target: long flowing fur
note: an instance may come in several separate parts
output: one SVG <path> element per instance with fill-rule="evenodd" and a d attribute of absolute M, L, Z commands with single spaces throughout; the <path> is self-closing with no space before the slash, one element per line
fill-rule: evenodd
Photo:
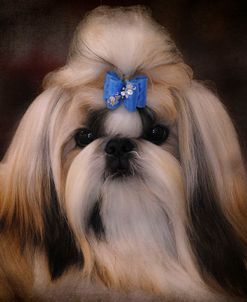
<path fill-rule="evenodd" d="M 236 292 L 246 293 L 247 285 L 245 262 L 246 252 L 246 188 L 244 184 L 246 179 L 243 162 L 237 139 L 237 135 L 225 110 L 215 95 L 202 85 L 194 81 L 190 88 L 180 97 L 179 102 L 181 116 L 180 121 L 180 151 L 186 179 L 189 218 L 191 223 L 189 230 L 192 242 L 202 273 L 212 275 L 223 287 Z"/>
<path fill-rule="evenodd" d="M 119 8 L 99 7 L 87 16 L 77 29 L 66 65 L 45 78 L 45 91 L 35 100 L 23 117 L 0 168 L 0 301 L 96 301 L 100 299 L 104 301 L 244 301 L 247 296 L 246 249 L 247 239 L 247 188 L 246 174 L 237 136 L 229 116 L 216 96 L 202 84 L 193 79 L 192 70 L 184 63 L 180 53 L 166 31 L 152 20 L 148 12 L 143 7 Z M 105 109 L 102 93 L 105 72 L 113 69 L 121 76 L 129 78 L 137 74 L 145 74 L 148 78 L 147 108 L 131 113 L 121 108 L 111 112 Z M 109 140 L 115 137 L 129 137 L 137 147 L 132 153 L 130 165 L 131 175 L 117 180 L 107 172 L 104 148 Z M 169 129 L 169 137 L 160 147 L 145 140 L 144 132 L 157 123 L 165 124 Z M 82 127 L 91 128 L 97 135 L 97 139 L 81 150 L 76 146 L 74 135 Z"/>

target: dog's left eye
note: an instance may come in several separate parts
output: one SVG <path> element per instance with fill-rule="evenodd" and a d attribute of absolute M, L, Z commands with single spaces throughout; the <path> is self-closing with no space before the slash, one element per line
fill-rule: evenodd
<path fill-rule="evenodd" d="M 78 147 L 82 148 L 91 143 L 96 138 L 94 134 L 91 130 L 84 128 L 80 129 L 79 129 L 75 135 L 75 140 Z"/>
<path fill-rule="evenodd" d="M 149 141 L 150 141 L 155 144 L 159 145 L 163 143 L 168 138 L 169 134 L 169 130 L 167 127 L 158 124 L 151 128 L 145 133 L 144 138 Z"/>

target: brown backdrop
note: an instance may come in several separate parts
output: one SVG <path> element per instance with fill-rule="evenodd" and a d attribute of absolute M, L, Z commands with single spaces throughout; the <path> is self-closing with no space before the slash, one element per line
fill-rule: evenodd
<path fill-rule="evenodd" d="M 64 64 L 69 45 L 74 29 L 85 13 L 101 4 L 112 5 L 126 5 L 143 4 L 150 7 L 156 20 L 165 26 L 170 32 L 177 45 L 182 52 L 185 60 L 193 69 L 197 78 L 201 80 L 210 80 L 212 84 L 217 87 L 217 91 L 227 108 L 235 123 L 245 155 L 247 150 L 247 124 L 246 120 L 247 110 L 247 104 L 246 100 L 247 90 L 247 15 L 244 4 L 246 1 L 227 0 L 215 1 L 172 0 L 168 1 L 163 0 L 143 1 L 102 1 L 84 0 L 80 1 L 30 0 L 0 0 L 0 152 L 0 160 L 3 155 L 18 124 L 19 120 L 30 103 L 41 90 L 41 81 L 46 73 Z"/>

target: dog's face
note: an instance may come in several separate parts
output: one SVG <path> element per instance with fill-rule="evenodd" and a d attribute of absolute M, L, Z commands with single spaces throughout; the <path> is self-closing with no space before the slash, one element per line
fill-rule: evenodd
<path fill-rule="evenodd" d="M 54 170 L 58 187 L 65 188 L 63 199 L 65 204 L 66 212 L 79 239 L 83 233 L 89 242 L 95 254 L 96 260 L 101 262 L 108 267 L 107 262 L 111 261 L 114 253 L 122 257 L 121 261 L 125 263 L 129 257 L 139 257 L 131 267 L 132 272 L 138 266 L 148 265 L 149 259 L 142 259 L 148 255 L 141 253 L 145 248 L 154 253 L 153 257 L 161 257 L 164 249 L 165 253 L 172 257 L 177 257 L 175 231 L 171 221 L 174 217 L 181 217 L 176 226 L 179 232 L 185 218 L 185 195 L 182 176 L 182 169 L 179 163 L 177 132 L 177 113 L 173 99 L 168 90 L 163 92 L 165 97 L 158 113 L 154 108 L 149 107 L 133 112 L 129 112 L 123 107 L 109 112 L 101 102 L 100 106 L 95 106 L 94 98 L 102 99 L 94 90 L 90 97 L 86 88 L 77 95 L 78 102 L 72 109 L 64 110 L 68 114 L 58 123 L 62 126 L 55 129 L 54 137 L 57 147 L 53 155 Z M 84 101 L 87 96 L 90 100 L 90 108 L 84 108 Z M 123 249 L 127 249 L 127 254 L 122 255 Z M 66 138 L 64 129 L 67 129 Z"/>
<path fill-rule="evenodd" d="M 39 246 L 46 253 L 52 278 L 60 277 L 69 266 L 79 263 L 86 273 L 96 276 L 107 285 L 122 288 L 142 288 L 160 292 L 193 288 L 197 291 L 202 278 L 235 293 L 245 292 L 244 249 L 246 242 L 245 174 L 238 143 L 231 121 L 217 98 L 206 88 L 193 80 L 190 69 L 183 63 L 182 58 L 167 34 L 140 9 L 123 11 L 104 9 L 96 10 L 79 29 L 71 53 L 71 58 L 66 66 L 48 78 L 47 88 L 34 102 L 22 120 L 1 170 L 3 187 L 1 213 L 6 229 L 16 228 L 21 239 Z M 131 78 L 140 74 L 148 76 L 147 105 L 130 113 L 123 105 L 114 110 L 107 109 L 103 99 L 104 76 L 106 72 L 113 69 L 121 76 Z M 229 259 L 233 259 L 234 265 L 229 264 Z"/>

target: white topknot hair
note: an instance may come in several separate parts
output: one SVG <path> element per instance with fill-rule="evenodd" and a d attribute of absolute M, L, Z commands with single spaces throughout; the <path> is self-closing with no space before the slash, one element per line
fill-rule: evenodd
<path fill-rule="evenodd" d="M 64 68 L 60 69 L 59 73 L 55 72 L 55 77 L 50 75 L 47 79 L 45 83 L 52 84 L 58 84 L 67 87 L 80 85 L 89 83 L 100 77 L 100 74 L 108 69 L 114 69 L 119 75 L 127 78 L 133 76 L 136 72 L 147 74 L 160 66 L 175 66 L 179 67 L 183 80 L 187 75 L 191 76 L 191 70 L 184 64 L 180 53 L 166 30 L 152 19 L 150 13 L 145 7 L 141 6 L 123 7 L 111 8 L 107 6 L 100 6 L 89 13 L 79 25 L 73 40 L 70 51 L 67 64 Z M 180 82 L 177 78 L 175 82 Z"/>
<path fill-rule="evenodd" d="M 177 61 L 179 59 L 176 48 L 165 29 L 152 20 L 148 11 L 144 7 L 139 6 L 124 8 L 111 8 L 103 6 L 96 9 L 87 17 L 79 27 L 74 43 L 74 50 L 84 56 L 95 59 L 95 55 L 115 66 L 122 74 L 129 75 L 140 69 L 149 69 L 157 66 L 174 62 L 174 53 L 175 51 Z"/>

